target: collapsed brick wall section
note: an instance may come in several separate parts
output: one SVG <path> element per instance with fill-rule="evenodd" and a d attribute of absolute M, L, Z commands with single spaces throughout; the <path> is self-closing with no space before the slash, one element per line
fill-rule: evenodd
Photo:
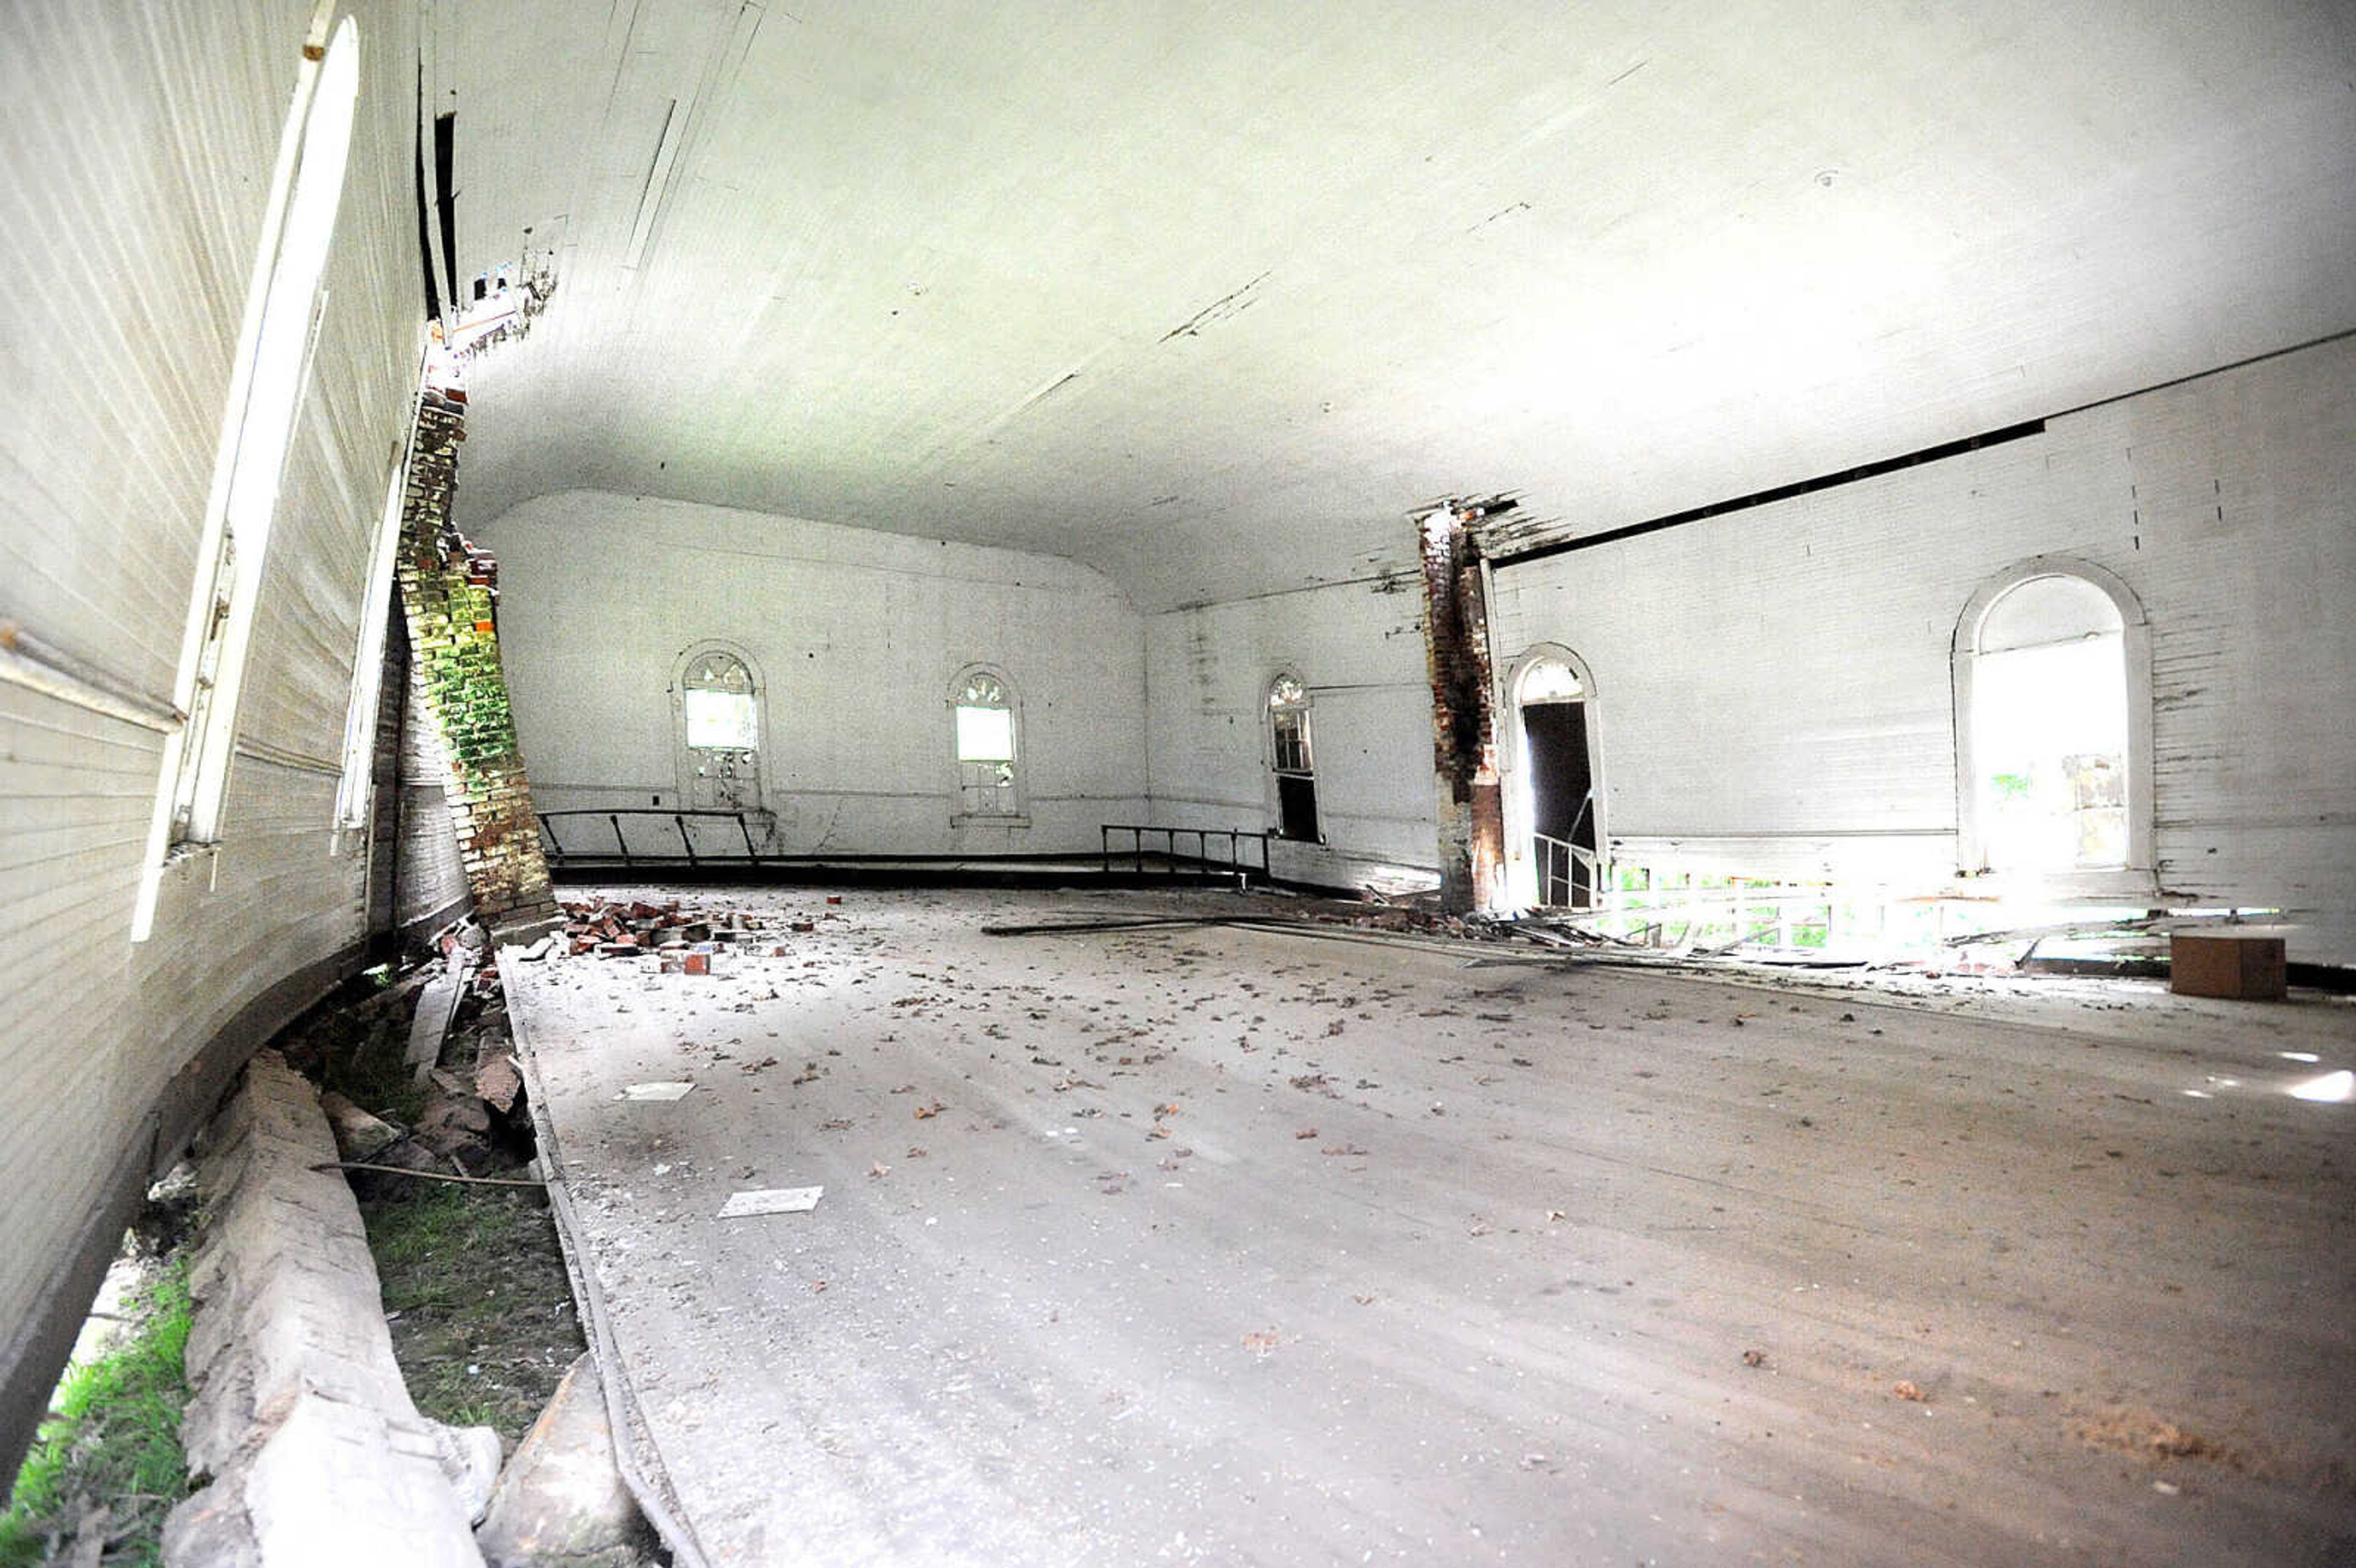
<path fill-rule="evenodd" d="M 477 915 L 496 935 L 522 937 L 559 921 L 509 705 L 496 627 L 496 562 L 465 540 L 451 521 L 459 447 L 465 439 L 465 394 L 429 389 L 421 395 L 403 511 L 399 580 L 412 652 L 412 678 L 446 763 L 445 797 Z"/>
<path fill-rule="evenodd" d="M 1419 562 L 1424 593 L 1427 666 L 1433 703 L 1434 766 L 1442 905 L 1448 912 L 1460 913 L 1495 907 L 1503 899 L 1503 806 L 1495 752 L 1486 611 L 1479 559 L 1468 527 L 1481 513 L 1451 506 L 1418 519 Z"/>
<path fill-rule="evenodd" d="M 388 625 L 383 644 L 375 729 L 370 750 L 370 811 L 367 930 L 371 939 L 388 935 L 398 928 L 399 870 L 402 805 L 400 785 L 401 752 L 409 679 L 409 658 L 405 631 L 395 617 Z"/>
<path fill-rule="evenodd" d="M 393 917 L 395 929 L 405 936 L 430 933 L 466 912 L 470 900 L 466 869 L 447 803 L 448 763 L 425 700 L 425 691 L 411 662 L 405 622 L 396 619 L 387 641 L 398 644 L 402 652 L 401 724 L 395 763 L 399 816 L 392 856 L 397 864 Z"/>

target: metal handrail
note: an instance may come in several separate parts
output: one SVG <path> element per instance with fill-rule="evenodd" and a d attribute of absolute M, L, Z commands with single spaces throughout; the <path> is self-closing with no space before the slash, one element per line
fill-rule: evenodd
<path fill-rule="evenodd" d="M 1268 833 L 1244 830 L 1167 827 L 1129 824 L 1100 824 L 1100 862 L 1103 872 L 1110 874 L 1118 853 L 1112 841 L 1115 833 L 1130 836 L 1126 853 L 1131 874 L 1143 874 L 1147 869 L 1146 837 L 1159 834 L 1163 847 L 1154 854 L 1173 875 L 1182 860 L 1205 869 L 1235 875 L 1239 888 L 1248 886 L 1248 877 L 1255 869 L 1265 880 L 1270 878 Z M 1192 837 L 1196 848 L 1194 856 L 1182 855 L 1176 846 L 1181 837 Z M 1243 860 L 1241 850 L 1246 844 L 1257 846 L 1257 866 Z M 1208 846 L 1215 840 L 1223 841 L 1226 851 L 1225 859 L 1214 859 Z"/>
<path fill-rule="evenodd" d="M 544 854 L 552 867 L 584 859 L 607 859 L 617 854 L 623 865 L 686 863 L 697 867 L 708 860 L 736 861 L 735 855 L 698 851 L 686 823 L 689 817 L 735 820 L 744 845 L 744 861 L 756 866 L 765 862 L 750 831 L 747 814 L 742 810 L 639 808 L 575 808 L 536 812 L 542 831 Z M 620 822 L 623 817 L 669 818 L 678 832 L 684 853 L 679 855 L 631 849 Z M 614 834 L 614 850 L 565 848 L 556 831 L 556 818 L 604 817 Z"/>
<path fill-rule="evenodd" d="M 1602 883 L 1603 860 L 1598 852 L 1567 840 L 1538 833 L 1533 833 L 1533 857 L 1537 864 L 1537 903 L 1543 907 L 1592 907 L 1600 901 Z M 1573 904 L 1578 884 L 1571 869 L 1575 864 L 1588 871 L 1588 902 L 1584 905 Z M 1558 889 L 1562 897 L 1555 896 Z"/>

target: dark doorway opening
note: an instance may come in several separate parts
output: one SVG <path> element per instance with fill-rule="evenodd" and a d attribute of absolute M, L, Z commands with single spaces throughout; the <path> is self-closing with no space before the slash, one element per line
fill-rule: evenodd
<path fill-rule="evenodd" d="M 1531 784 L 1538 902 L 1551 906 L 1590 908 L 1596 902 L 1595 871 L 1597 842 L 1592 773 L 1584 702 L 1557 701 L 1524 705 L 1521 717 Z"/>
<path fill-rule="evenodd" d="M 1284 838 L 1313 843 L 1320 839 L 1313 775 L 1280 773 L 1277 776 L 1279 816 L 1279 835 Z"/>

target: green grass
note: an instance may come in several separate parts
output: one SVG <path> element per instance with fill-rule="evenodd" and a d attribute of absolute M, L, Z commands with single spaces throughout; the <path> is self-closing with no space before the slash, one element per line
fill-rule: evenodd
<path fill-rule="evenodd" d="M 371 1200 L 362 1207 L 398 1359 L 420 1412 L 449 1424 L 492 1426 L 511 1442 L 521 1438 L 583 1343 L 573 1315 L 570 1285 L 551 1219 L 536 1197 L 496 1189 L 424 1183 L 412 1195 Z"/>
<path fill-rule="evenodd" d="M 102 1358 L 69 1370 L 16 1481 L 10 1508 L 0 1519 L 0 1568 L 19 1568 L 42 1561 L 53 1528 L 70 1528 L 84 1509 L 95 1505 L 109 1509 L 110 1564 L 160 1565 L 160 1532 L 166 1513 L 190 1489 L 178 1435 L 181 1413 L 187 1398 L 182 1361 L 191 1310 L 185 1258 L 174 1262 L 127 1304 L 132 1322 Z"/>

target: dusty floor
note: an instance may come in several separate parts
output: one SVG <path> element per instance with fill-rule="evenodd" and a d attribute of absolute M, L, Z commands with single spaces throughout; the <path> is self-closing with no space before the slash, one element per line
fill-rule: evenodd
<path fill-rule="evenodd" d="M 2356 1560 L 2356 1196 L 2349 1182 L 2356 1104 L 2303 1103 L 2285 1088 L 2356 1061 L 2356 1005 L 2308 994 L 2276 1006 L 2190 1002 L 2137 981 L 1915 987 L 1915 996 L 1727 984 L 1601 967 L 1465 966 L 1462 955 L 1221 929 L 992 939 L 981 924 L 1174 906 L 1237 910 L 1233 895 L 855 892 L 830 912 L 819 892 L 728 892 L 709 900 L 815 919 L 785 957 L 723 957 L 716 976 L 654 975 L 652 960 L 580 957 L 513 966 L 510 997 L 542 1083 L 580 1246 L 660 1462 L 711 1563 L 2321 1563 Z M 734 1191 L 822 1183 L 814 1212 L 718 1220 Z M 617 1099 L 634 1083 L 692 1081 L 673 1103 Z"/>

